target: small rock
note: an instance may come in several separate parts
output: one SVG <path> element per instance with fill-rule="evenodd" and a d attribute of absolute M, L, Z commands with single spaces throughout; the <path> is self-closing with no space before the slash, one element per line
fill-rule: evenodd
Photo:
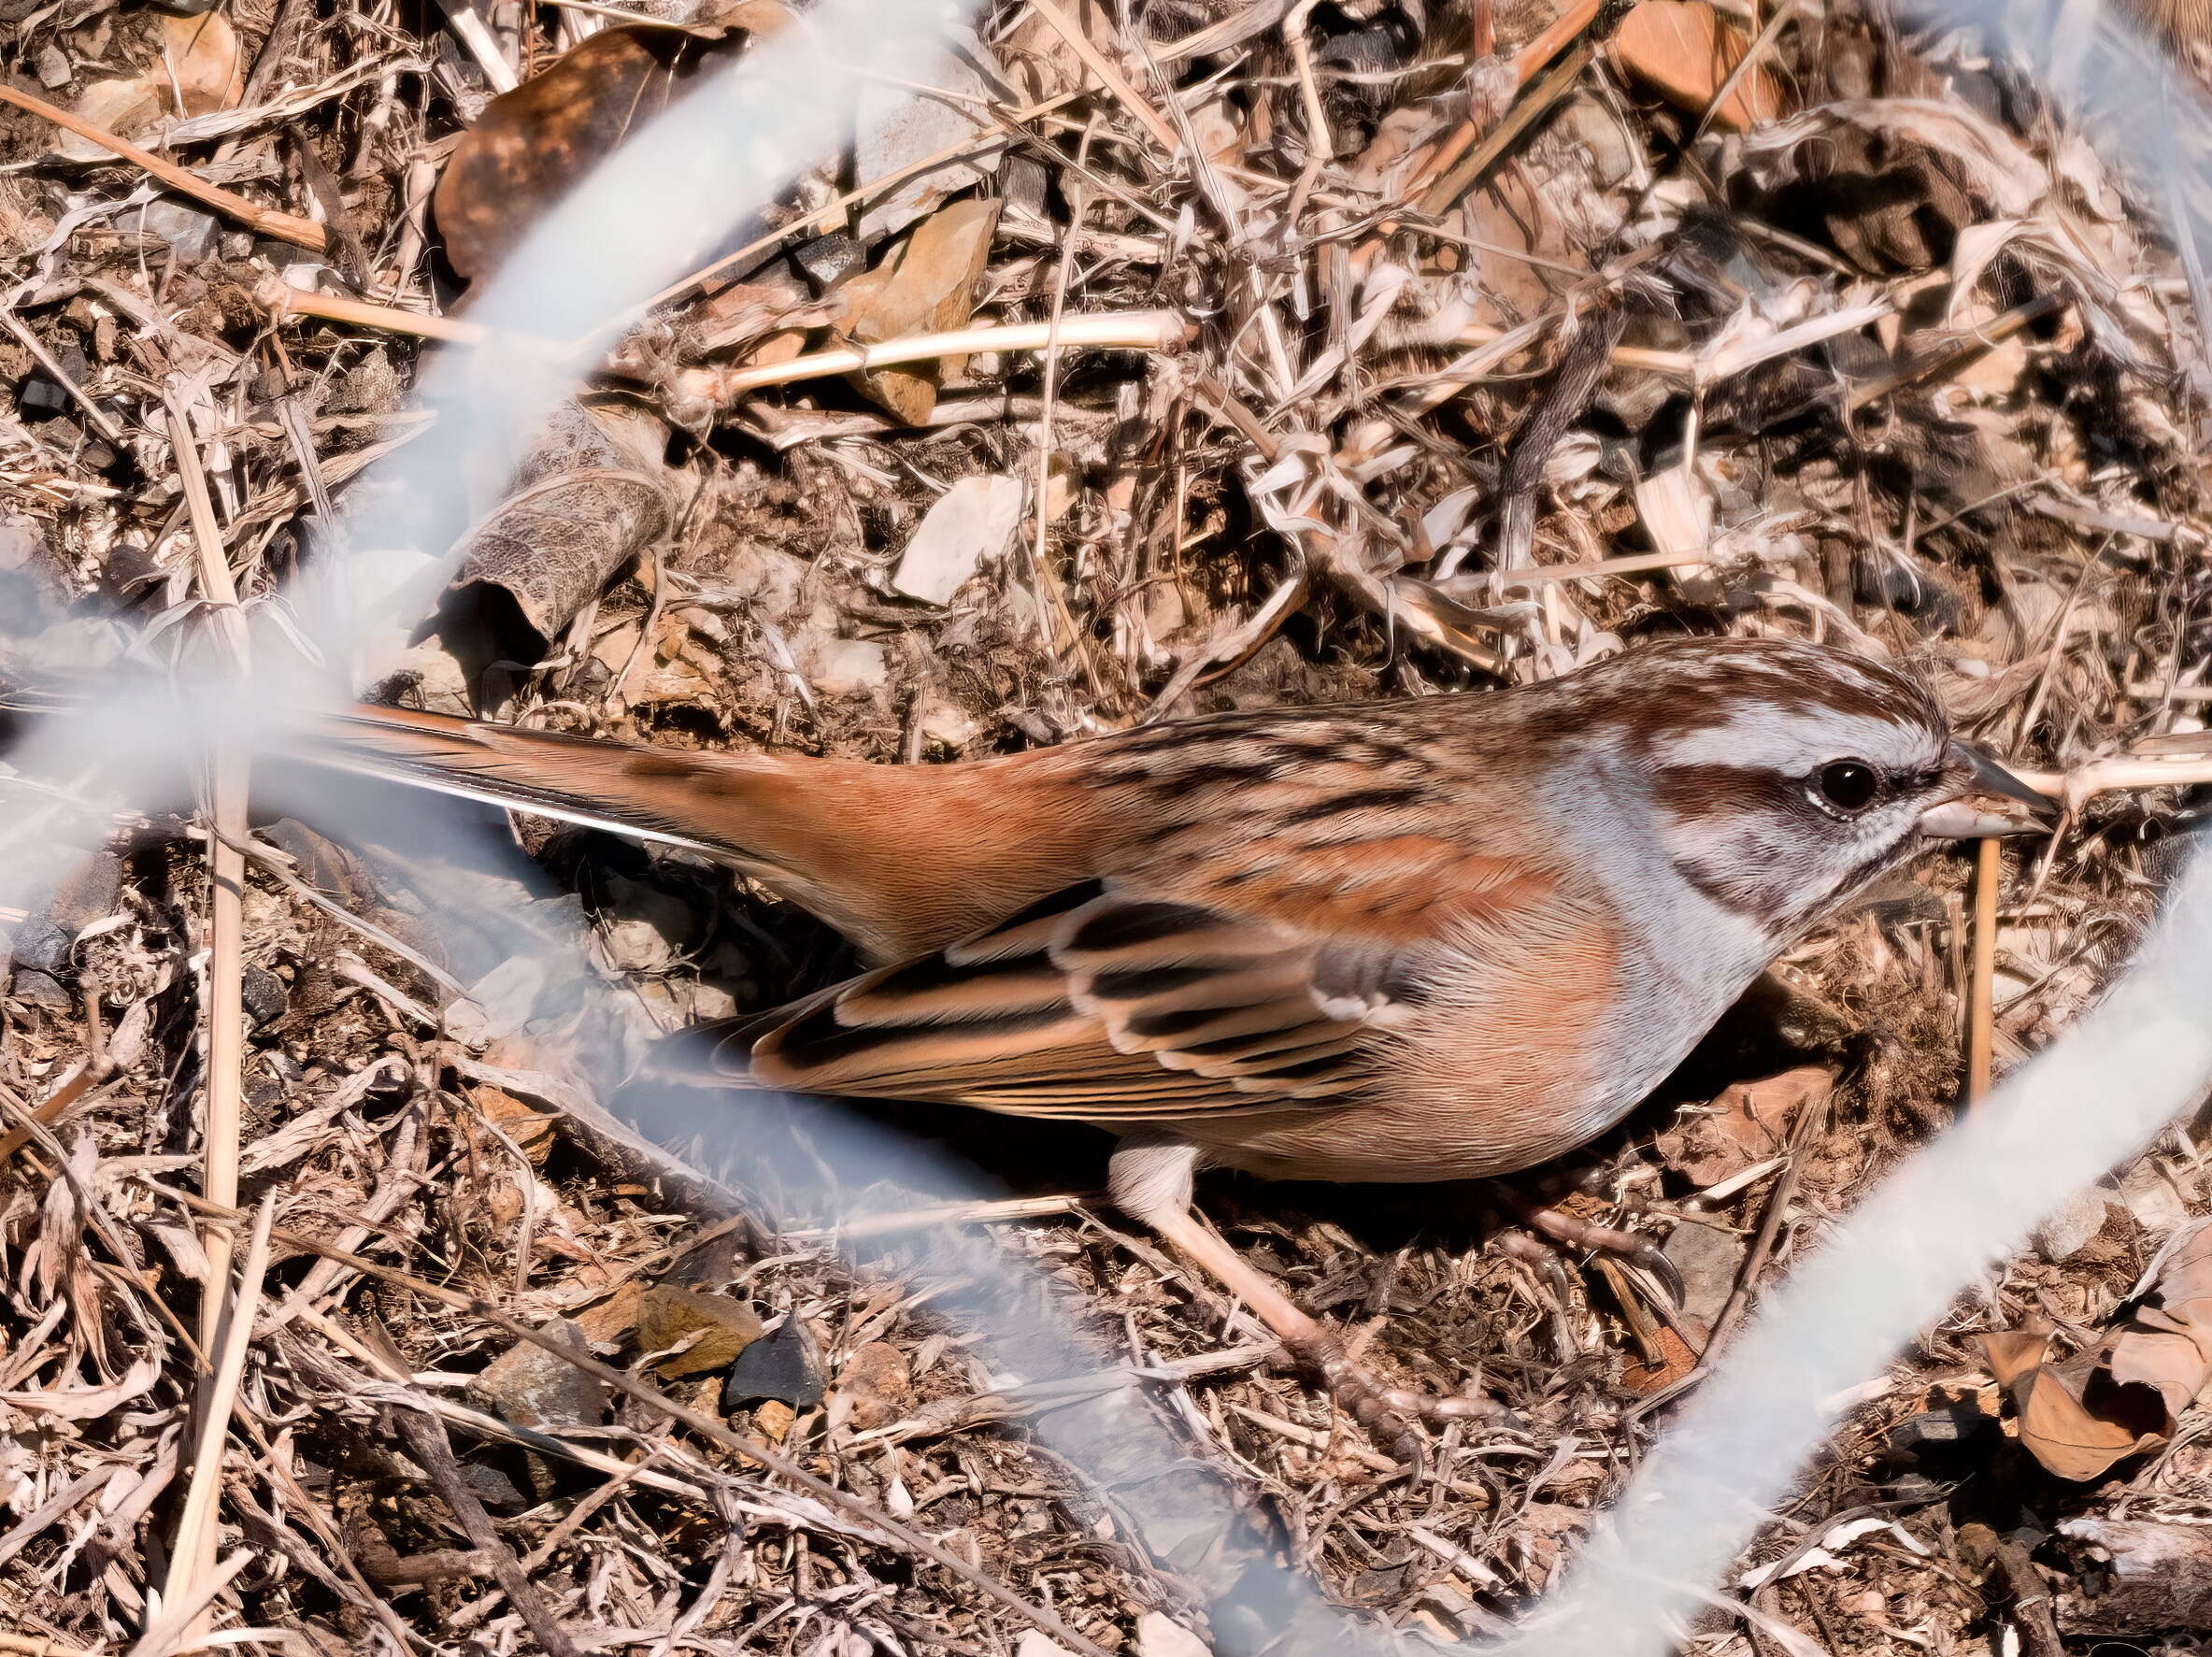
<path fill-rule="evenodd" d="M 810 568 L 805 562 L 778 549 L 763 545 L 748 544 L 732 554 L 725 567 L 724 580 L 736 595 L 753 600 L 771 616 L 783 616 L 797 607 Z"/>
<path fill-rule="evenodd" d="M 2081 1251 L 2103 1229 L 2107 1220 L 2110 1193 L 2095 1186 L 2075 1193 L 2062 1206 L 2038 1224 L 2032 1235 L 2033 1245 L 2047 1262 L 2058 1264 Z"/>
<path fill-rule="evenodd" d="M 606 1299 L 578 1312 L 573 1321 L 595 1346 L 615 1346 L 625 1341 L 637 1324 L 645 1287 L 630 1279 L 617 1287 Z"/>
<path fill-rule="evenodd" d="M 905 1352 L 889 1341 L 873 1341 L 859 1348 L 847 1362 L 838 1378 L 837 1395 L 832 1405 L 833 1415 L 842 1410 L 844 1421 L 857 1431 L 870 1431 L 904 1419 L 912 1399 L 911 1371 Z"/>
<path fill-rule="evenodd" d="M 888 656 L 884 646 L 873 641 L 819 636 L 809 641 L 800 662 L 807 679 L 821 694 L 833 696 L 872 693 L 881 690 L 888 681 Z"/>
<path fill-rule="evenodd" d="M 83 861 L 53 893 L 43 914 L 29 919 L 18 929 L 9 950 L 13 964 L 65 979 L 75 974 L 74 943 L 82 929 L 112 912 L 120 901 L 122 868 L 119 857 L 103 850 Z"/>
<path fill-rule="evenodd" d="M 456 1464 L 463 1485 L 488 1507 L 500 1512 L 517 1512 L 528 1506 L 531 1499 L 507 1476 L 497 1468 L 481 1463 L 466 1462 Z"/>
<path fill-rule="evenodd" d="M 1714 1185 L 1779 1151 L 1790 1127 L 1805 1109 L 1813 1107 L 1834 1087 L 1834 1073 L 1819 1066 L 1801 1066 L 1774 1076 L 1730 1087 L 1704 1108 L 1684 1110 L 1679 1121 L 1658 1136 L 1657 1149 L 1669 1165 L 1701 1187 Z"/>
<path fill-rule="evenodd" d="M 791 255 L 792 261 L 815 287 L 818 293 L 833 288 L 865 265 L 866 251 L 860 242 L 845 233 L 835 232 L 812 239 L 796 248 Z"/>
<path fill-rule="evenodd" d="M 0 518 L 0 569 L 12 571 L 35 568 L 47 558 L 48 536 L 37 521 L 26 515 L 11 514 Z"/>
<path fill-rule="evenodd" d="M 1040 1630 L 1033 1628 L 1024 1631 L 1017 1642 L 1015 1657 L 1072 1657 L 1065 1648 L 1051 1639 Z"/>
<path fill-rule="evenodd" d="M 2154 1159 L 2146 1157 L 2125 1172 L 2119 1180 L 2120 1201 L 2153 1243 L 2161 1239 L 2191 1218 L 2190 1210 L 2171 1180 L 2161 1171 Z"/>
<path fill-rule="evenodd" d="M 289 1006 L 289 988 L 279 977 L 263 968 L 249 966 L 242 973 L 241 990 L 243 1004 L 251 1028 L 258 1030 L 282 1017 Z"/>
<path fill-rule="evenodd" d="M 916 97 L 901 87 L 863 80 L 857 93 L 855 177 L 880 179 L 944 150 L 959 150 L 959 157 L 919 173 L 865 209 L 859 227 L 861 239 L 871 242 L 904 228 L 953 196 L 982 183 L 987 174 L 976 163 L 994 158 L 996 150 L 975 146 L 976 126 L 960 106 L 965 99 L 986 99 L 992 94 L 969 59 L 992 62 L 989 50 L 973 33 L 963 30 L 956 37 L 956 49 L 945 51 L 920 72 L 925 84 L 949 95 Z"/>
<path fill-rule="evenodd" d="M 601 1381 L 564 1359 L 529 1342 L 520 1342 L 495 1360 L 470 1383 L 469 1391 L 504 1419 L 518 1425 L 543 1428 L 601 1425 L 606 1415 L 607 1396 Z M 582 1345 L 586 1337 L 575 1322 L 563 1319 L 547 1325 L 548 1332 Z"/>
<path fill-rule="evenodd" d="M 52 420 L 63 414 L 70 406 L 68 394 L 57 381 L 41 372 L 27 376 L 19 387 L 19 410 L 24 421 L 36 423 Z"/>
<path fill-rule="evenodd" d="M 740 1301 L 663 1282 L 645 1290 L 637 1307 L 637 1340 L 646 1352 L 664 1351 L 696 1334 L 697 1337 L 684 1351 L 662 1360 L 657 1367 L 670 1378 L 702 1375 L 726 1367 L 762 1337 L 763 1324 L 757 1315 Z"/>
<path fill-rule="evenodd" d="M 1743 1263 L 1742 1240 L 1711 1226 L 1691 1222 L 1677 1223 L 1660 1250 L 1679 1271 L 1685 1287 L 1684 1314 L 1709 1330 L 1728 1301 Z"/>
<path fill-rule="evenodd" d="M 982 733 L 979 724 L 963 710 L 950 702 L 932 698 L 925 702 L 918 720 L 919 731 L 924 742 L 956 750 L 963 750 L 978 739 Z"/>
<path fill-rule="evenodd" d="M 1148 1611 L 1140 1616 L 1136 1624 L 1135 1647 L 1137 1657 L 1213 1657 L 1210 1650 L 1198 1636 L 1161 1612 Z"/>
<path fill-rule="evenodd" d="M 68 991 L 58 979 L 44 971 L 25 967 L 15 972 L 9 985 L 9 994 L 14 999 L 50 1013 L 65 1014 L 74 1010 L 75 1004 Z"/>
<path fill-rule="evenodd" d="M 696 918 L 688 904 L 660 887 L 612 876 L 606 882 L 608 901 L 600 934 L 601 953 L 613 970 L 658 975 L 671 970 L 680 957 L 684 944 L 696 927 Z"/>
<path fill-rule="evenodd" d="M 892 578 L 892 585 L 902 593 L 932 605 L 944 606 L 984 563 L 1002 554 L 1021 519 L 1024 491 L 1020 480 L 1005 475 L 985 475 L 961 479 L 931 507 L 909 541 Z"/>
<path fill-rule="evenodd" d="M 190 264 L 205 259 L 214 252 L 221 236 L 221 226 L 217 218 L 164 197 L 147 206 L 136 223 L 136 227 L 165 243 L 179 261 Z"/>
<path fill-rule="evenodd" d="M 820 1405 L 825 1394 L 821 1357 L 813 1338 L 796 1314 L 791 1314 L 773 1331 L 746 1347 L 733 1365 L 721 1397 L 725 1412 L 765 1400 L 778 1401 L 795 1410 Z"/>
<path fill-rule="evenodd" d="M 50 90 L 66 86 L 75 76 L 66 57 L 50 44 L 41 48 L 36 60 L 36 72 L 41 84 Z"/>
<path fill-rule="evenodd" d="M 1985 1463 L 2005 1438 L 1998 1420 L 1982 1411 L 1976 1401 L 1969 1398 L 1904 1418 L 1887 1431 L 1889 1452 L 1938 1478 L 1949 1479 L 1962 1478 Z"/>

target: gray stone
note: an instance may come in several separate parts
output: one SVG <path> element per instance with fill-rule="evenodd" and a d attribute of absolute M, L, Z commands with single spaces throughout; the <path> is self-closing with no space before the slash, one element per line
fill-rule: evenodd
<path fill-rule="evenodd" d="M 1693 1222 L 1677 1223 L 1660 1250 L 1680 1273 L 1685 1286 L 1685 1314 L 1709 1327 L 1728 1302 L 1743 1261 L 1742 1240 L 1714 1227 Z"/>
<path fill-rule="evenodd" d="M 744 1348 L 733 1364 L 721 1398 L 725 1412 L 767 1400 L 779 1400 L 796 1410 L 821 1403 L 826 1392 L 820 1353 L 802 1320 L 792 1313 L 772 1331 Z"/>
<path fill-rule="evenodd" d="M 140 230 L 164 241 L 181 263 L 192 264 L 206 259 L 215 250 L 222 234 L 222 225 L 215 217 L 164 197 L 146 206 L 136 222 Z"/>
<path fill-rule="evenodd" d="M 965 98 L 985 103 L 992 93 L 967 59 L 984 57 L 988 49 L 971 33 L 956 38 L 956 48 L 915 75 L 918 83 L 956 96 L 941 99 L 887 83 L 863 82 L 858 96 L 855 176 L 877 179 L 943 150 L 978 140 L 985 129 L 966 113 Z M 972 159 L 949 161 L 906 180 L 887 198 L 869 207 L 860 223 L 860 239 L 866 244 L 903 229 L 987 177 L 978 161 L 992 165 L 1003 145 L 976 144 Z"/>
<path fill-rule="evenodd" d="M 519 1425 L 548 1429 L 601 1425 L 606 1415 L 607 1398 L 604 1384 L 567 1361 L 529 1342 L 519 1342 L 494 1361 L 470 1383 L 469 1392 L 505 1420 Z M 579 1349 L 586 1347 L 585 1334 L 573 1321 L 563 1319 L 547 1325 L 547 1333 L 567 1339 Z"/>

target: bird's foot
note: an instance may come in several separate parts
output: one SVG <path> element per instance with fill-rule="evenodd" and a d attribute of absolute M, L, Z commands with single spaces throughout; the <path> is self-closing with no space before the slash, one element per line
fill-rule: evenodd
<path fill-rule="evenodd" d="M 1598 1251 L 1615 1255 L 1648 1274 L 1670 1299 L 1673 1310 L 1679 1311 L 1686 1300 L 1686 1289 L 1678 1270 L 1649 1236 L 1593 1221 L 1560 1209 L 1531 1205 L 1515 1206 L 1523 1224 L 1566 1249 Z"/>
<path fill-rule="evenodd" d="M 1423 1429 L 1440 1430 L 1457 1421 L 1510 1421 L 1512 1413 L 1499 1401 L 1485 1396 L 1444 1395 L 1385 1384 L 1351 1353 L 1341 1336 L 1331 1331 L 1318 1329 L 1285 1340 L 1287 1355 L 1383 1449 L 1416 1472 L 1425 1464 L 1426 1440 Z"/>

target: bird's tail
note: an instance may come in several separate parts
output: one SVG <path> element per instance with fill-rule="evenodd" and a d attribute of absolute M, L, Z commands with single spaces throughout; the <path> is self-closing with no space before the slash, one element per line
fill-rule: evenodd
<path fill-rule="evenodd" d="M 324 765 L 613 833 L 742 861 L 759 850 L 749 835 L 742 844 L 731 833 L 745 824 L 748 796 L 792 763 L 757 756 L 686 753 L 392 707 L 359 705 L 319 721 L 302 755 Z"/>

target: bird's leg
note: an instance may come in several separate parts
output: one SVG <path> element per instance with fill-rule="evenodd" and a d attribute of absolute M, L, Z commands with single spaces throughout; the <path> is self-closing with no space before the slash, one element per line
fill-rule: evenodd
<path fill-rule="evenodd" d="M 1170 1141 L 1129 1139 L 1116 1150 L 1109 1168 L 1109 1191 L 1116 1207 L 1150 1227 L 1176 1250 L 1238 1296 L 1283 1343 L 1287 1352 L 1382 1445 L 1400 1459 L 1418 1467 L 1422 1459 L 1422 1441 L 1416 1421 L 1437 1427 L 1452 1420 L 1492 1419 L 1504 1414 L 1503 1406 L 1488 1398 L 1442 1396 L 1384 1385 L 1350 1355 L 1342 1337 L 1300 1308 L 1271 1279 L 1244 1259 L 1193 1212 L 1190 1202 L 1200 1152 L 1196 1147 Z"/>
<path fill-rule="evenodd" d="M 1648 1236 L 1608 1226 L 1506 1193 L 1503 1199 L 1526 1226 L 1564 1248 L 1607 1252 L 1626 1260 L 1651 1274 L 1679 1309 L 1687 1293 L 1678 1270 Z"/>

